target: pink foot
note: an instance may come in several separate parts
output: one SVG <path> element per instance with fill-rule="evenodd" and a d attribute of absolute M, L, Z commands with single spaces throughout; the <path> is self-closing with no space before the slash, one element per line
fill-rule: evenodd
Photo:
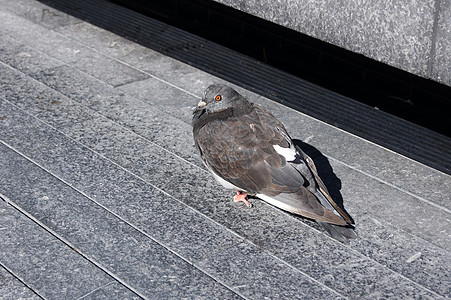
<path fill-rule="evenodd" d="M 243 202 L 245 203 L 247 207 L 252 207 L 252 204 L 246 199 L 247 195 L 247 194 L 241 191 L 237 191 L 237 193 L 234 197 L 234 202 Z"/>

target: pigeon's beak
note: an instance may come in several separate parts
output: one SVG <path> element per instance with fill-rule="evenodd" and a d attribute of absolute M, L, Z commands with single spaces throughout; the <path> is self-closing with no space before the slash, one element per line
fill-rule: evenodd
<path fill-rule="evenodd" d="M 193 112 L 194 116 L 194 119 L 199 119 L 205 112 L 206 114 L 206 108 L 204 107 L 208 104 L 204 101 L 203 100 L 199 101 Z"/>

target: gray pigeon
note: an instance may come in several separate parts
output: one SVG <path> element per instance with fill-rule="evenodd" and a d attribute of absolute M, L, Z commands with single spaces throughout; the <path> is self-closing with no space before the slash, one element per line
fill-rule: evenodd
<path fill-rule="evenodd" d="M 221 84 L 213 84 L 206 89 L 205 95 L 195 108 L 192 122 L 194 141 L 199 155 L 208 169 L 224 187 L 237 190 L 234 202 L 243 201 L 247 206 L 251 206 L 246 195 L 257 197 L 279 208 L 317 221 L 331 236 L 340 241 L 344 242 L 351 238 L 357 237 L 354 231 L 352 218 L 334 202 L 324 184 L 318 175 L 316 168 L 311 158 L 295 145 L 281 122 L 263 108 L 248 101 L 231 87 Z"/>

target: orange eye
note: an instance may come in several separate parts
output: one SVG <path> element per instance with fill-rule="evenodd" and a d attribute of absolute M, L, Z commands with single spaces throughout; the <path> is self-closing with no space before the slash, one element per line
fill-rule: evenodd
<path fill-rule="evenodd" d="M 215 98 L 216 101 L 218 101 L 222 100 L 222 96 L 221 95 L 217 95 Z"/>

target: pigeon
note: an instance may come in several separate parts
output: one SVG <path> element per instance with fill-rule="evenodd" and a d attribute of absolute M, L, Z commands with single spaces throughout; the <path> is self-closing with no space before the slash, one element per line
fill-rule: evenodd
<path fill-rule="evenodd" d="M 234 202 L 244 202 L 247 206 L 252 207 L 247 196 L 259 198 L 281 209 L 316 221 L 334 238 L 344 243 L 355 237 L 353 218 L 333 200 L 323 182 L 320 178 L 313 160 L 302 151 L 293 141 L 282 123 L 263 107 L 253 104 L 231 87 L 223 84 L 212 84 L 205 91 L 204 97 L 200 100 L 193 112 L 193 118 L 192 122 L 194 143 L 200 157 L 208 170 L 213 174 L 214 178 L 226 188 L 238 191 L 234 198 Z"/>

